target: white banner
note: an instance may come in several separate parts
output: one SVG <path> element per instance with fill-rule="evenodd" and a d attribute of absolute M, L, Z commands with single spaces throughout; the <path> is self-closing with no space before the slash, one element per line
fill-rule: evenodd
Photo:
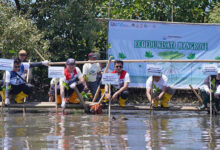
<path fill-rule="evenodd" d="M 193 60 L 220 60 L 220 25 L 204 24 L 206 25 L 198 24 L 165 23 L 163 22 L 125 21 L 109 20 L 108 41 L 109 47 L 108 52 L 108 57 L 113 55 L 113 59 L 128 60 L 164 59 Z M 150 76 L 146 74 L 146 64 L 155 64 L 162 67 L 162 73 L 168 77 L 168 84 L 176 88 L 189 89 L 189 84 L 196 88 L 198 88 L 203 82 L 207 75 L 204 75 L 202 71 L 202 65 L 205 63 L 168 63 L 125 63 L 124 68 L 130 75 L 131 81 L 129 85 L 131 87 L 145 87 L 146 79 Z M 111 69 L 113 69 L 113 65 L 111 65 Z"/>
<path fill-rule="evenodd" d="M 117 74 L 113 73 L 105 73 L 103 74 L 102 75 L 102 84 L 106 84 L 117 85 L 119 84 L 119 76 Z"/>
<path fill-rule="evenodd" d="M 54 67 L 48 67 L 48 77 L 51 78 L 63 78 L 64 76 L 64 67 L 58 67 L 52 66 Z"/>
<path fill-rule="evenodd" d="M 4 70 L 11 71 L 13 70 L 14 62 L 14 60 L 12 59 L 4 59 L 0 58 L 0 70 Z"/>
<path fill-rule="evenodd" d="M 206 75 L 217 75 L 218 73 L 218 68 L 216 64 L 204 64 L 202 67 L 202 72 Z"/>

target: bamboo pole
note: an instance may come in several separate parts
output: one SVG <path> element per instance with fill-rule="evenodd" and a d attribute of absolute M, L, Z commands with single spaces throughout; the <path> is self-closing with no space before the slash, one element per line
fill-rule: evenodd
<path fill-rule="evenodd" d="M 74 88 L 74 89 L 76 93 L 78 98 L 79 98 L 81 104 L 83 105 L 85 113 L 86 112 L 88 112 L 88 104 L 87 106 L 84 100 L 77 87 Z"/>
<path fill-rule="evenodd" d="M 110 120 L 111 114 L 111 102 L 112 98 L 111 93 L 111 84 L 109 84 L 109 91 L 110 97 L 109 101 L 108 114 Z"/>
<path fill-rule="evenodd" d="M 212 87 L 211 80 L 211 76 L 209 76 L 210 90 L 210 118 L 212 115 Z"/>
<path fill-rule="evenodd" d="M 56 106 L 55 104 L 56 112 L 57 114 L 58 111 L 58 106 L 57 93 L 57 79 L 55 79 L 55 100 Z"/>
<path fill-rule="evenodd" d="M 43 61 L 47 60 L 40 54 L 38 50 L 34 48 L 35 51 Z"/>
<path fill-rule="evenodd" d="M 153 101 L 153 97 L 152 99 L 153 93 L 153 77 L 152 75 L 152 80 L 150 92 L 150 98 L 151 96 L 150 100 L 151 104 L 150 105 L 150 115 L 151 113 L 154 108 L 153 104 L 154 106 Z"/>
<path fill-rule="evenodd" d="M 28 84 L 29 80 L 30 68 L 29 68 L 27 72 L 27 76 L 26 81 Z M 30 65 L 31 60 L 29 58 L 28 64 Z M 24 104 L 26 101 L 27 97 L 24 98 Z M 25 108 L 24 107 L 24 109 L 25 109 Z"/>
<path fill-rule="evenodd" d="M 5 92 L 6 88 L 6 87 L 3 88 L 5 88 L 5 90 L 3 90 L 2 104 L 1 109 L 1 113 L 3 113 L 3 109 L 5 105 L 6 95 L 5 97 Z M 4 81 L 4 85 L 5 86 L 5 83 Z"/>
<path fill-rule="evenodd" d="M 141 62 L 145 63 L 144 62 L 154 63 L 158 63 L 162 62 L 161 63 L 165 62 L 180 63 L 206 63 L 210 62 L 215 63 L 220 63 L 220 60 L 170 60 L 166 59 L 160 60 L 152 60 L 146 59 L 148 60 L 120 60 L 123 61 L 125 63 L 136 63 L 140 62 L 141 64 Z M 106 63 L 109 61 L 107 60 L 96 60 L 94 61 L 76 61 L 76 64 L 93 63 Z M 51 62 L 48 64 L 53 65 L 65 65 L 65 62 Z M 113 63 L 116 60 L 112 60 Z"/>
<path fill-rule="evenodd" d="M 198 94 L 192 86 L 193 85 L 189 85 L 189 86 L 198 99 L 203 105 L 203 101 L 199 94 Z"/>

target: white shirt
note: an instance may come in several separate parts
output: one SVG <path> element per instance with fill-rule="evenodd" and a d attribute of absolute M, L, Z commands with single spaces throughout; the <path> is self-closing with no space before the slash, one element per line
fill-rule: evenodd
<path fill-rule="evenodd" d="M 77 67 L 75 67 L 77 74 L 78 79 L 80 80 L 83 76 L 80 69 Z M 60 78 L 60 85 L 62 85 L 62 83 L 68 81 L 66 79 L 66 75 L 64 78 Z M 71 73 L 71 79 L 73 77 L 74 73 Z"/>
<path fill-rule="evenodd" d="M 118 74 L 119 80 L 119 81 L 118 85 L 114 85 L 115 88 L 118 89 L 120 89 L 123 85 L 124 87 L 124 83 L 127 83 L 125 82 L 130 83 L 130 78 L 129 73 L 126 72 L 124 79 L 120 79 L 120 77 Z"/>
<path fill-rule="evenodd" d="M 124 79 L 124 83 L 128 82 L 129 84 L 130 82 L 130 77 L 128 73 L 127 72 Z"/>
<path fill-rule="evenodd" d="M 218 94 L 220 94 L 220 84 L 217 88 L 215 93 Z"/>
<path fill-rule="evenodd" d="M 157 88 L 161 89 L 164 87 L 162 86 L 167 86 L 168 78 L 164 75 L 162 75 L 161 79 L 157 82 L 153 81 L 153 83 L 156 87 Z M 153 79 L 151 75 L 146 81 L 146 89 L 151 89 L 152 87 L 152 79 Z"/>
<path fill-rule="evenodd" d="M 95 82 L 96 81 L 97 73 L 101 71 L 99 63 L 92 63 L 94 64 L 89 63 L 85 63 L 83 66 L 83 75 L 86 75 L 88 78 L 88 82 Z"/>

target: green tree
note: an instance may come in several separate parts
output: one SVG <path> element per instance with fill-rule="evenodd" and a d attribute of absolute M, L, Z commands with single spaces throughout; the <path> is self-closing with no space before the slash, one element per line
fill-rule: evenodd
<path fill-rule="evenodd" d="M 214 10 L 211 10 L 209 17 L 209 23 L 220 23 L 220 3 L 219 3 L 212 9 Z"/>
<path fill-rule="evenodd" d="M 25 15 L 17 15 L 17 12 L 13 5 L 9 3 L 6 3 L 1 0 L 0 1 L 0 25 L 1 23 L 0 30 L 0 57 L 9 58 L 16 55 L 16 54 L 20 49 L 24 49 L 28 51 L 28 52 L 32 57 L 33 58 L 38 58 L 33 49 L 35 48 L 39 50 L 45 56 L 47 56 L 48 42 L 42 39 L 44 37 L 43 32 L 40 32 L 36 26 L 31 19 L 27 19 Z"/>
<path fill-rule="evenodd" d="M 114 19 L 133 19 L 144 20 L 167 21 L 171 21 L 172 15 L 175 22 L 189 22 L 200 23 L 207 22 L 207 18 L 209 10 L 212 9 L 219 0 L 193 0 L 189 1 L 183 0 L 159 0 L 161 1 L 155 0 L 110 0 L 111 4 L 110 3 L 111 13 L 110 17 Z M 99 8 L 99 16 L 106 18 L 108 17 L 108 15 L 109 1 L 105 0 Z"/>
<path fill-rule="evenodd" d="M 55 0 L 51 1 L 36 1 L 35 3 L 29 2 L 31 3 L 21 3 L 21 7 L 24 9 L 24 13 L 30 11 L 31 18 L 36 24 L 38 28 L 42 31 L 46 33 L 44 39 L 49 41 L 50 44 L 48 52 L 51 54 L 51 61 L 63 61 L 70 57 L 76 58 L 78 60 L 82 60 L 86 59 L 87 54 L 93 50 L 98 53 L 101 51 L 106 51 L 106 49 L 103 43 L 106 39 L 106 26 L 103 26 L 102 22 L 96 19 L 96 5 L 100 2 L 98 1 L 94 2 L 90 0 L 82 0 L 78 1 L 66 0 Z"/>

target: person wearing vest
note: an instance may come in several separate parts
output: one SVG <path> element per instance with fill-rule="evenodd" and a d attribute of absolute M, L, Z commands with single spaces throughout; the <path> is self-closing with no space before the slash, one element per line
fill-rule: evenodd
<path fill-rule="evenodd" d="M 69 58 L 66 62 L 66 67 L 64 71 L 64 73 L 65 77 L 60 79 L 60 84 L 59 82 L 60 88 L 60 93 L 62 102 L 61 107 L 64 109 L 66 105 L 67 102 L 73 103 L 77 103 L 81 102 L 77 99 L 77 95 L 75 91 L 74 93 L 74 88 L 76 87 L 78 88 L 80 92 L 84 89 L 86 90 L 87 88 L 87 86 L 82 74 L 79 68 L 77 66 L 76 68 L 75 59 Z"/>
<path fill-rule="evenodd" d="M 21 61 L 17 58 L 15 59 L 14 60 L 14 67 L 12 71 L 6 71 L 5 78 L 5 105 L 9 105 L 10 104 L 9 95 L 14 94 L 16 95 L 15 100 L 16 103 L 22 103 L 24 98 L 30 94 L 32 93 L 32 86 L 26 83 L 25 84 L 24 75 L 24 67 L 22 63 L 21 65 Z M 0 92 L 0 93 L 3 98 L 3 91 Z"/>
<path fill-rule="evenodd" d="M 168 103 L 173 95 L 174 95 L 175 92 L 176 91 L 167 85 L 168 79 L 165 75 L 161 73 L 161 75 L 155 76 L 150 76 L 146 81 L 146 97 L 148 98 L 149 102 L 153 104 L 153 107 L 158 107 L 159 101 L 161 101 L 160 105 L 164 108 L 169 108 Z"/>
<path fill-rule="evenodd" d="M 105 95 L 108 100 L 111 98 L 114 101 L 118 99 L 119 97 L 119 104 L 121 107 L 125 107 L 125 103 L 127 100 L 129 94 L 128 90 L 128 86 L 130 82 L 130 78 L 128 73 L 124 70 L 123 69 L 123 62 L 119 60 L 115 60 L 114 65 L 114 71 L 110 72 L 113 73 L 115 73 L 119 75 L 119 84 L 117 85 L 113 85 L 111 89 L 112 89 L 111 95 L 109 94 L 108 89 L 109 89 L 107 84 L 106 86 L 105 84 Z M 111 96 L 112 94 L 112 98 Z"/>
<path fill-rule="evenodd" d="M 218 68 L 218 75 L 211 75 L 211 85 L 212 94 L 213 102 L 215 103 L 216 107 L 218 110 L 219 112 L 220 108 L 219 106 L 220 100 L 220 96 L 219 98 L 220 92 L 220 68 Z M 210 76 L 208 76 L 204 81 L 204 82 L 201 88 L 201 92 L 200 95 L 203 101 L 203 105 L 201 106 L 200 107 L 201 111 L 202 110 L 207 108 L 207 105 L 210 101 L 210 78 L 209 78 Z"/>
<path fill-rule="evenodd" d="M 88 88 L 92 94 L 92 96 L 94 96 L 96 92 L 98 86 L 97 81 L 97 75 L 102 73 L 100 68 L 99 63 L 85 63 L 83 66 L 83 75 L 85 79 L 86 83 L 88 87 Z M 95 61 L 97 56 L 96 55 L 95 53 L 89 53 L 88 55 L 89 61 Z"/>

